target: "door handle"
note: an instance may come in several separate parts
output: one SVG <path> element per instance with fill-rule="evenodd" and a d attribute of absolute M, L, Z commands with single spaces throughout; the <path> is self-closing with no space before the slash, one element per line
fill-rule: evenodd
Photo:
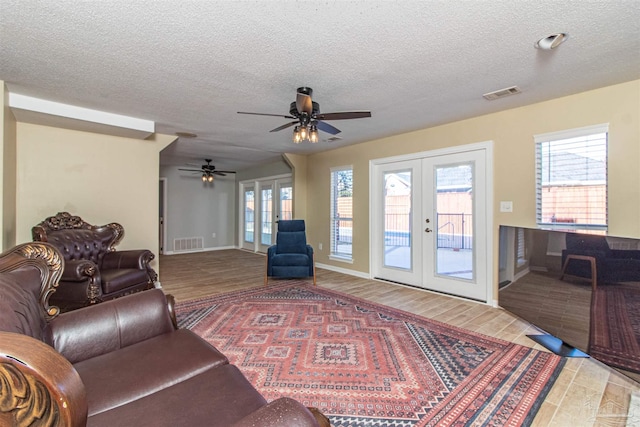
<path fill-rule="evenodd" d="M 425 230 L 425 232 L 430 233 L 428 232 L 432 232 L 432 230 L 431 229 L 427 227 Z"/>

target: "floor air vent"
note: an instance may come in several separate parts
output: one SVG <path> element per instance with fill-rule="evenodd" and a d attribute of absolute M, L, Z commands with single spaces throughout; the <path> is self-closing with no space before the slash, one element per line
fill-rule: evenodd
<path fill-rule="evenodd" d="M 173 248 L 174 252 L 196 251 L 203 250 L 203 237 L 199 237 L 179 238 L 174 239 L 173 244 Z"/>

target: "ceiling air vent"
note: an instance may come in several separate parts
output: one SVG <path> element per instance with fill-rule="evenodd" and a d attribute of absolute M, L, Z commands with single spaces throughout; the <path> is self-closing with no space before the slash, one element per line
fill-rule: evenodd
<path fill-rule="evenodd" d="M 493 100 L 505 97 L 512 95 L 521 93 L 521 89 L 516 86 L 512 86 L 507 88 L 484 94 L 483 95 L 484 98 L 488 100 Z"/>

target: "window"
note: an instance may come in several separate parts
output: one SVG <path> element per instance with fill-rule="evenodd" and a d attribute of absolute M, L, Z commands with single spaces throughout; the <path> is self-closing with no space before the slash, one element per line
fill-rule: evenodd
<path fill-rule="evenodd" d="M 280 196 L 279 198 L 280 202 L 279 219 L 284 220 L 293 220 L 292 192 L 292 188 L 291 184 L 288 184 L 280 186 Z"/>
<path fill-rule="evenodd" d="M 271 187 L 261 189 L 261 220 L 262 224 L 261 233 L 261 245 L 272 245 L 272 229 L 273 225 L 272 216 L 273 209 L 272 208 L 272 191 Z"/>
<path fill-rule="evenodd" d="M 561 229 L 606 230 L 607 226 L 607 149 L 608 125 L 599 125 L 590 127 L 535 136 L 536 148 L 537 200 L 537 225 L 543 228 Z"/>
<path fill-rule="evenodd" d="M 351 166 L 347 167 L 337 168 L 331 169 L 331 228 L 330 232 L 331 246 L 331 256 L 343 259 L 351 260 L 352 256 L 352 227 L 353 223 L 352 208 L 353 182 L 353 171 Z"/>
<path fill-rule="evenodd" d="M 525 236 L 525 232 L 523 228 L 517 228 L 516 240 L 517 244 L 516 243 L 516 248 L 517 266 L 520 267 L 526 264 Z"/>
<path fill-rule="evenodd" d="M 245 241 L 249 243 L 254 243 L 254 221 L 255 199 L 255 194 L 253 189 L 246 189 L 245 192 L 245 201 L 244 206 L 245 212 L 244 217 Z"/>

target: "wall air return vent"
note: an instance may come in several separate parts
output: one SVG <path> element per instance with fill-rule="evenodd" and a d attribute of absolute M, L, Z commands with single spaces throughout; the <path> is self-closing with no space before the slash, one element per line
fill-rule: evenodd
<path fill-rule="evenodd" d="M 180 238 L 174 238 L 173 246 L 174 252 L 186 252 L 203 251 L 203 242 L 204 238 L 201 236 L 196 237 Z"/>
<path fill-rule="evenodd" d="M 521 93 L 521 89 L 516 86 L 506 88 L 502 89 L 489 93 L 483 94 L 483 97 L 488 100 L 493 100 Z"/>

